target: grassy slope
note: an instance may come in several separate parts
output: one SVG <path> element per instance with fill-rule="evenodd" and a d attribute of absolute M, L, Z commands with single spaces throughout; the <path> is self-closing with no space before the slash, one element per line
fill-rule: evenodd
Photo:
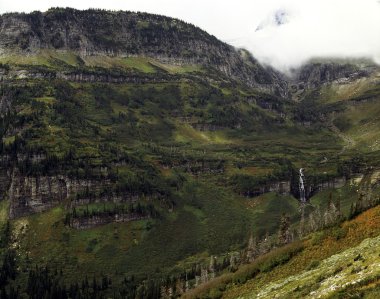
<path fill-rule="evenodd" d="M 294 215 L 298 213 L 296 200 L 285 197 L 279 197 L 274 194 L 266 195 L 259 199 L 258 208 L 247 208 L 246 201 L 224 191 L 213 187 L 193 183 L 185 187 L 178 206 L 173 212 L 164 214 L 162 220 L 147 220 L 129 223 L 110 224 L 87 230 L 75 230 L 64 226 L 63 221 L 65 214 L 63 207 L 55 208 L 47 212 L 15 220 L 12 225 L 17 228 L 25 227 L 18 240 L 21 256 L 28 255 L 28 263 L 44 264 L 47 260 L 52 267 L 62 268 L 69 281 L 74 281 L 78 277 L 98 275 L 101 268 L 103 273 L 117 277 L 121 275 L 137 275 L 155 272 L 158 267 L 162 273 L 166 273 L 178 262 L 196 254 L 204 252 L 208 257 L 212 254 L 219 254 L 231 250 L 231 245 L 243 243 L 247 237 L 246 232 L 252 228 L 256 231 L 262 233 L 266 230 L 273 232 L 277 230 L 278 220 L 283 212 Z M 145 259 L 149 259 L 150 263 L 145 263 Z M 97 264 L 93 263 L 95 257 Z"/>
<path fill-rule="evenodd" d="M 375 207 L 365 212 L 354 219 L 346 222 L 337 227 L 311 234 L 301 242 L 296 243 L 277 249 L 270 253 L 259 258 L 252 263 L 242 266 L 237 272 L 226 274 L 188 293 L 185 298 L 207 298 L 207 294 L 218 299 L 223 293 L 223 298 L 274 298 L 315 298 L 316 293 L 323 294 L 323 298 L 342 292 L 344 298 L 344 291 L 354 289 L 359 290 L 363 289 L 370 294 L 379 284 L 378 268 L 379 258 L 377 248 L 379 242 L 380 226 L 380 207 Z M 264 270 L 275 260 L 284 261 L 269 271 Z M 355 281 L 362 281 L 356 286 L 351 284 Z M 251 276 L 255 278 L 247 281 Z"/>
<path fill-rule="evenodd" d="M 44 66 L 52 68 L 85 66 L 92 67 L 114 68 L 118 68 L 126 70 L 134 70 L 146 73 L 154 73 L 160 70 L 163 70 L 173 74 L 180 73 L 202 72 L 202 67 L 198 65 L 174 65 L 162 63 L 154 59 L 146 57 L 129 57 L 123 58 L 103 56 L 91 56 L 81 57 L 74 52 L 68 51 L 54 51 L 45 49 L 36 54 L 24 55 L 0 56 L 0 63 L 8 64 Z"/>
<path fill-rule="evenodd" d="M 380 78 L 380 74 L 376 71 L 371 77 L 358 79 L 351 83 L 342 85 L 334 84 L 324 87 L 321 92 L 321 98 L 323 102 L 328 104 L 333 103 L 340 103 L 346 108 L 341 112 L 334 116 L 335 121 L 342 133 L 348 136 L 353 142 L 351 146 L 362 151 L 378 151 L 380 148 L 380 139 L 379 132 L 380 120 L 379 116 L 380 108 L 379 100 L 380 94 L 379 86 Z"/>
<path fill-rule="evenodd" d="M 314 269 L 304 271 L 300 274 L 289 276 L 284 280 L 275 281 L 262 288 L 256 296 L 258 298 L 290 298 L 323 298 L 331 296 L 338 291 L 344 296 L 344 290 L 349 289 L 351 285 L 360 284 L 368 285 L 368 282 L 378 284 L 380 276 L 380 261 L 377 248 L 380 246 L 380 237 L 366 239 L 357 246 L 350 248 L 321 261 Z M 252 298 L 252 294 L 246 296 L 242 296 L 238 298 Z"/>
<path fill-rule="evenodd" d="M 228 183 L 233 174 L 247 174 L 253 177 L 261 177 L 279 169 L 279 159 L 287 158 L 297 167 L 307 167 L 309 172 L 336 174 L 341 144 L 337 137 L 326 129 L 302 128 L 290 122 L 280 126 L 274 126 L 270 122 L 276 116 L 276 112 L 264 110 L 253 104 L 224 102 L 219 98 L 209 100 L 206 106 L 190 102 L 198 97 L 199 85 L 182 80 L 178 84 L 162 83 L 138 85 L 132 84 L 105 84 L 101 86 L 105 91 L 104 102 L 99 102 L 97 89 L 92 84 L 71 83 L 78 106 L 76 110 L 78 118 L 86 121 L 85 125 L 77 124 L 77 130 L 72 130 L 64 123 L 56 121 L 55 104 L 60 102 L 49 88 L 41 95 L 20 104 L 20 115 L 29 116 L 39 112 L 38 134 L 28 141 L 30 145 L 41 145 L 50 153 L 61 156 L 74 146 L 79 157 L 91 157 L 94 165 L 110 154 L 99 149 L 99 144 L 122 147 L 126 152 L 142 156 L 143 160 L 155 166 L 163 177 L 170 177 L 174 171 L 163 167 L 159 162 L 164 156 L 173 160 L 182 157 L 189 159 L 204 157 L 217 160 L 225 160 L 226 172 L 218 175 L 201 174 L 197 176 L 186 175 L 188 182 L 174 194 L 175 207 L 173 212 L 169 212 L 167 206 L 156 203 L 162 211 L 162 219 L 120 224 L 111 224 L 84 231 L 76 231 L 63 225 L 66 209 L 61 206 L 44 213 L 15 220 L 13 224 L 22 256 L 28 255 L 28 259 L 21 259 L 21 266 L 27 268 L 34 264 L 48 264 L 62 268 L 68 281 L 74 281 L 85 275 L 99 274 L 99 270 L 119 279 L 124 275 L 137 274 L 161 275 L 171 272 L 180 272 L 180 268 L 193 262 L 203 262 L 211 254 L 220 254 L 235 250 L 244 245 L 250 230 L 260 236 L 277 231 L 280 216 L 284 212 L 290 215 L 294 222 L 299 218 L 298 202 L 292 196 L 281 196 L 271 193 L 252 199 L 244 198 L 236 194 Z M 200 131 L 176 117 L 176 109 L 168 108 L 164 97 L 159 101 L 140 99 L 140 102 L 131 100 L 134 91 L 155 88 L 156 92 L 173 85 L 179 87 L 183 100 L 183 113 L 197 121 L 206 122 L 211 109 L 223 105 L 239 109 L 239 116 L 252 122 L 250 129 L 221 128 L 215 131 Z M 165 71 L 178 74 L 200 70 L 199 66 L 170 66 L 145 58 L 112 59 L 101 57 L 90 57 L 81 61 L 72 53 L 47 52 L 38 56 L 1 58 L 2 62 L 48 66 L 57 69 L 57 60 L 72 66 L 77 66 L 84 62 L 88 66 L 115 67 L 149 73 Z M 323 206 L 329 195 L 329 190 L 315 197 L 311 202 Z M 237 91 L 232 86 L 222 87 L 216 85 L 223 95 L 230 95 Z M 355 196 L 350 196 L 341 203 L 346 212 Z M 120 173 L 137 171 L 128 167 L 116 167 Z M 16 135 L 4 137 L 6 143 L 13 143 Z M 154 144 L 160 151 L 148 149 L 146 143 Z M 248 114 L 249 109 L 261 112 L 253 117 Z M 127 115 L 126 119 L 115 121 L 121 114 Z M 328 163 L 320 164 L 324 157 L 328 157 Z M 26 277 L 21 275 L 20 280 L 25 282 Z M 370 119 L 377 119 L 374 113 Z M 244 166 L 237 167 L 237 162 Z M 343 194 L 350 193 L 344 189 Z"/>

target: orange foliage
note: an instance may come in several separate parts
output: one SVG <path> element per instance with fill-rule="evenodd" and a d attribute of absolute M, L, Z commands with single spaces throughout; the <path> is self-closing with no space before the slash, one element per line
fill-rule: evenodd
<path fill-rule="evenodd" d="M 243 285 L 229 285 L 226 292 L 223 294 L 223 298 L 235 298 L 242 295 L 251 293 L 253 290 L 258 289 L 262 286 L 274 280 L 278 280 L 298 273 L 304 270 L 310 265 L 311 261 L 320 261 L 349 248 L 359 245 L 364 239 L 380 235 L 380 205 L 364 212 L 351 220 L 343 222 L 340 226 L 333 227 L 310 235 L 304 242 L 304 250 L 294 257 L 288 263 L 279 266 L 267 273 L 261 273 L 254 278 Z"/>

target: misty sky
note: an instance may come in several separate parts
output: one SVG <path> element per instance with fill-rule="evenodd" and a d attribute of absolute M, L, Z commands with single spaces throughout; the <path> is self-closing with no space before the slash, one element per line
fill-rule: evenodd
<path fill-rule="evenodd" d="M 380 64 L 380 0 L 229 0 L 105 0 L 52 0 L 24 1 L 16 0 L 8 1 L 0 0 L 0 12 L 46 10 L 50 7 L 72 7 L 80 9 L 93 8 L 103 8 L 117 10 L 143 11 L 165 15 L 182 19 L 198 26 L 219 38 L 237 47 L 244 47 L 251 51 L 253 55 L 261 61 L 272 65 L 282 70 L 297 66 L 313 57 L 364 57 L 371 58 Z"/>

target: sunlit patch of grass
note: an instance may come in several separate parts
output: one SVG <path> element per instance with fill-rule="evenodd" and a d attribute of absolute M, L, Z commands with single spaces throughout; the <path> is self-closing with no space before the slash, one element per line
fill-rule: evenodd
<path fill-rule="evenodd" d="M 9 145 L 13 143 L 14 143 L 15 139 L 16 136 L 10 136 L 6 137 L 3 137 L 2 139 L 4 143 L 4 144 Z"/>
<path fill-rule="evenodd" d="M 203 68 L 199 65 L 195 65 L 187 64 L 181 65 L 165 64 L 155 60 L 150 59 L 149 62 L 153 65 L 166 71 L 170 73 L 177 74 L 185 73 L 198 72 L 204 72 Z"/>
<path fill-rule="evenodd" d="M 49 61 L 49 57 L 45 57 L 44 55 L 37 55 L 32 54 L 28 55 L 9 55 L 0 57 L 0 62 L 3 63 L 21 65 L 43 65 L 48 66 L 50 65 Z"/>
<path fill-rule="evenodd" d="M 5 199 L 4 199 L 0 201 L 0 227 L 6 223 L 8 219 L 9 209 L 9 200 Z"/>
<path fill-rule="evenodd" d="M 380 106 L 378 101 L 371 101 L 354 106 L 344 112 L 344 116 L 349 120 L 351 125 L 349 130 L 345 133 L 347 134 L 356 141 L 358 147 L 366 151 L 371 150 L 371 151 L 380 149 L 380 132 L 378 128 L 380 127 Z"/>
<path fill-rule="evenodd" d="M 48 96 L 44 97 L 35 98 L 36 101 L 44 103 L 50 105 L 52 105 L 58 101 L 53 97 L 46 97 Z"/>
<path fill-rule="evenodd" d="M 226 144 L 231 143 L 234 141 L 227 138 L 224 133 L 220 131 L 213 131 L 215 132 L 208 131 L 200 131 L 195 129 L 191 126 L 186 124 L 182 124 L 178 126 L 177 125 L 177 129 L 175 133 L 175 140 L 178 142 L 188 142 L 195 143 L 199 142 L 205 144 L 209 143 L 222 144 Z"/>
<path fill-rule="evenodd" d="M 156 72 L 156 70 L 149 61 L 149 59 L 142 57 L 130 57 L 122 60 L 122 63 L 127 67 L 133 68 L 146 73 L 152 73 Z"/>
<path fill-rule="evenodd" d="M 351 83 L 345 84 L 334 84 L 323 87 L 321 91 L 321 99 L 326 103 L 334 103 L 342 101 L 346 101 L 355 97 L 359 96 L 371 88 L 371 84 L 372 80 L 369 78 L 360 78 Z"/>

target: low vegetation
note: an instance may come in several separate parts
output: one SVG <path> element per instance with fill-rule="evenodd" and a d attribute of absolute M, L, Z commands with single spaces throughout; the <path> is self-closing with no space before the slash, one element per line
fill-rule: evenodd
<path fill-rule="evenodd" d="M 379 94 L 377 77 L 373 74 L 348 82 L 343 86 L 335 81 L 313 88 L 291 91 L 298 96 L 294 101 L 283 96 L 280 80 L 273 71 L 263 69 L 246 55 L 243 60 L 233 49 L 194 27 L 175 20 L 142 14 L 127 13 L 129 30 L 138 36 L 139 45 L 116 39 L 108 21 L 99 17 L 114 14 L 121 18 L 123 13 L 96 11 L 80 12 L 56 8 L 45 12 L 17 16 L 36 27 L 42 19 L 54 24 L 62 19 L 73 23 L 72 15 L 80 19 L 91 43 L 99 44 L 101 55 L 79 55 L 74 39 L 66 51 L 65 41 L 59 33 L 49 33 L 51 47 L 26 56 L 18 52 L 0 57 L 0 69 L 3 79 L 0 88 L 0 298 L 11 298 L 217 298 L 254 297 L 273 298 L 275 293 L 287 298 L 302 298 L 316 294 L 339 299 L 347 289 L 354 294 L 372 294 L 378 291 L 377 257 L 370 247 L 379 244 L 379 183 L 380 155 L 378 137 Z M 197 47 L 187 47 L 189 40 L 201 41 L 208 45 L 211 64 L 203 63 Z M 219 51 L 226 51 L 239 63 L 228 78 Z M 304 168 L 307 203 L 300 204 L 299 168 Z M 141 49 L 160 50 L 156 35 L 167 41 L 161 55 L 142 55 Z M 128 47 L 137 51 L 132 58 L 109 54 L 110 50 L 121 51 Z M 25 50 L 33 46 L 27 36 L 21 36 L 13 45 Z M 251 72 L 256 85 L 250 85 L 236 74 Z M 173 38 L 180 44 L 179 50 L 171 48 Z M 168 61 L 159 58 L 166 53 L 173 53 Z M 272 83 L 274 90 L 266 89 Z"/>

